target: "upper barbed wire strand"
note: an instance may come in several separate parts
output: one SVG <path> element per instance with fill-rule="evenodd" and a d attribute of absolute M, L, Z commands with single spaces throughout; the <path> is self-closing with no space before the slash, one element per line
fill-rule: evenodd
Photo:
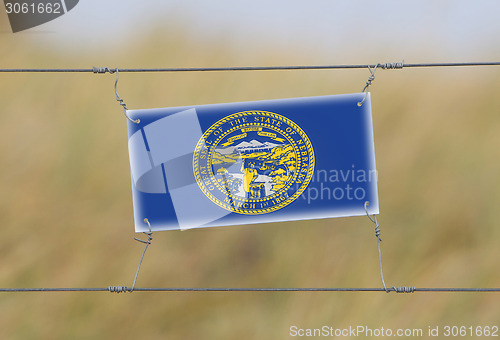
<path fill-rule="evenodd" d="M 103 67 L 83 68 L 6 68 L 0 69 L 0 72 L 25 73 L 50 72 L 65 73 L 63 72 L 86 73 L 105 73 L 117 70 L 120 72 L 182 72 L 227 71 L 254 71 L 277 70 L 313 70 L 336 69 L 360 69 L 373 68 L 377 65 L 383 69 L 419 68 L 424 67 L 446 67 L 481 66 L 500 66 L 500 60 L 493 62 L 458 62 L 436 63 L 384 63 L 362 64 L 326 65 L 271 66 L 247 66 L 225 67 L 189 67 L 167 68 L 109 68 Z"/>

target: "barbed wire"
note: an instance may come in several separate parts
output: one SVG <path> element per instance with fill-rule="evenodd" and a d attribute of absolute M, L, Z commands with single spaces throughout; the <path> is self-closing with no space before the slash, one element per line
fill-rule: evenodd
<path fill-rule="evenodd" d="M 174 288 L 142 288 L 136 287 L 133 289 L 123 286 L 112 286 L 105 288 L 0 288 L 0 293 L 27 292 L 112 292 L 116 293 L 127 292 L 214 292 L 382 292 L 387 293 L 386 288 Z M 405 287 L 398 287 L 403 289 L 391 290 L 397 293 L 412 293 L 419 292 L 423 293 L 438 292 L 465 292 L 476 293 L 493 292 L 500 293 L 500 288 L 427 288 Z"/>
<path fill-rule="evenodd" d="M 81 68 L 1 68 L 0 72 L 7 73 L 53 73 L 113 73 L 117 70 L 121 72 L 202 72 L 231 71 L 256 71 L 279 70 L 317 70 L 340 69 L 362 69 L 378 67 L 384 69 L 418 68 L 433 67 L 456 67 L 479 66 L 500 66 L 500 62 L 458 62 L 436 63 L 409 63 L 399 62 L 395 63 L 356 64 L 332 65 L 309 65 L 287 66 L 247 66 L 225 67 L 189 67 L 167 68 L 127 68 L 105 67 Z"/>

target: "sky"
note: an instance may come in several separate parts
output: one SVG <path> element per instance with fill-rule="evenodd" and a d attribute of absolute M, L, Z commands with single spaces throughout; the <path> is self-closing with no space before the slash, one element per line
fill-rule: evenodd
<path fill-rule="evenodd" d="M 121 1 L 81 0 L 79 4 L 67 14 L 53 21 L 17 35 L 36 35 L 36 40 L 62 50 L 99 49 L 118 46 L 124 43 L 131 45 L 139 42 L 155 27 L 179 27 L 189 32 L 193 41 L 208 42 L 222 39 L 241 52 L 266 49 L 271 46 L 277 49 L 293 47 L 333 55 L 357 55 L 360 61 L 373 50 L 382 51 L 397 61 L 407 56 L 421 55 L 436 61 L 479 60 L 496 60 L 500 52 L 500 21 L 498 17 L 500 2 L 496 0 L 485 0 L 469 1 L 464 0 L 420 1 L 387 0 L 375 1 L 333 1 L 259 0 L 247 1 L 221 0 L 205 1 L 167 0 Z M 164 33 L 175 38 L 176 32 L 170 29 Z"/>

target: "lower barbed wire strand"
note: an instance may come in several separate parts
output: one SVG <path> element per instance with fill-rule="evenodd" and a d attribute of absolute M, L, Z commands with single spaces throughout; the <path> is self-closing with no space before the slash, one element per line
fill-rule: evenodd
<path fill-rule="evenodd" d="M 163 288 L 143 287 L 141 288 L 135 288 L 134 291 L 141 292 L 386 292 L 385 288 L 181 288 L 169 287 Z M 110 286 L 106 288 L 0 288 L 0 293 L 29 292 L 109 292 L 118 293 L 130 291 L 129 287 L 123 286 Z M 412 293 L 416 292 L 421 293 L 459 292 L 478 293 L 500 293 L 500 288 L 426 288 L 404 287 L 392 287 L 392 291 L 403 293 Z"/>

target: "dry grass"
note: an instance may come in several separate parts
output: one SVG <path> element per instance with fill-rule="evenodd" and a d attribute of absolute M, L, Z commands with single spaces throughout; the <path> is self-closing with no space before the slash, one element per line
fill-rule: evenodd
<path fill-rule="evenodd" d="M 0 286 L 5 287 L 98 287 L 130 283 L 143 246 L 133 241 L 132 210 L 125 121 L 114 99 L 112 76 L 82 74 L 2 74 L 0 85 L 0 226 Z M 498 269 L 500 232 L 495 217 L 500 202 L 499 161 L 500 130 L 498 69 L 474 69 L 379 71 L 372 92 L 376 150 L 379 182 L 385 275 L 389 285 L 413 285 L 421 287 L 496 287 L 500 282 Z M 485 325 L 499 322 L 498 295 L 476 294 L 420 294 L 406 295 L 361 293 L 140 293 L 115 295 L 104 293 L 0 294 L 0 339 L 40 338 L 173 339 L 272 339 L 287 338 L 289 326 L 318 327 L 325 324 L 340 327 L 362 324 L 373 327 L 425 328 L 429 325 Z M 380 285 L 373 224 L 361 217 L 203 230 L 157 233 L 146 257 L 139 279 L 138 286 L 233 287 L 371 287 Z M 132 109 L 358 92 L 369 73 L 362 71 L 324 71 L 182 74 L 122 74 L 119 92 Z M 72 62 L 32 43 L 29 51 L 22 50 L 25 37 L 15 40 L 3 33 L 0 44 L 12 48 L 0 51 L 1 66 L 84 66 L 98 65 L 145 66 L 226 65 L 236 60 L 225 45 L 200 47 L 203 57 L 193 56 L 189 44 L 177 38 L 143 52 L 150 43 L 96 57 L 81 55 Z M 282 64 L 293 51 L 277 52 L 253 64 Z"/>

